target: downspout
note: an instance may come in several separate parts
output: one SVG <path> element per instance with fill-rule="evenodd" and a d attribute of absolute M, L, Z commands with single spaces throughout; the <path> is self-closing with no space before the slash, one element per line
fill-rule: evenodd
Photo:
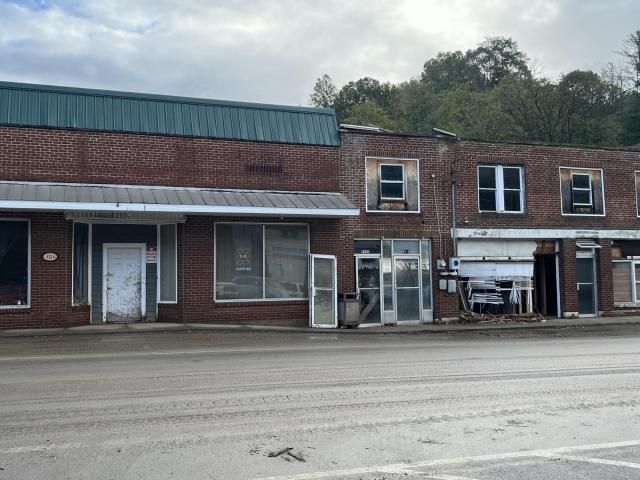
<path fill-rule="evenodd" d="M 452 164 L 451 175 L 451 185 L 452 221 L 452 230 L 453 252 L 453 256 L 457 257 L 458 250 L 457 245 L 457 239 L 456 216 L 456 185 L 457 183 L 454 171 L 453 170 L 453 166 Z"/>

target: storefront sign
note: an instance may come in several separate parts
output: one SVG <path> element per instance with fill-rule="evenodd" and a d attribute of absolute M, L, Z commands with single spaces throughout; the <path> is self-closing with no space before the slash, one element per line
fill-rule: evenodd
<path fill-rule="evenodd" d="M 157 263 L 157 251 L 155 247 L 147 247 L 146 252 L 146 263 Z"/>
<path fill-rule="evenodd" d="M 43 257 L 43 260 L 50 262 L 56 261 L 58 257 L 59 256 L 55 253 L 44 253 L 42 259 Z"/>

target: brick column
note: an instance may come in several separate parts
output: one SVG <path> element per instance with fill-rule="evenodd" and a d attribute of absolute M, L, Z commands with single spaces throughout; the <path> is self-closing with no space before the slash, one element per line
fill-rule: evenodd
<path fill-rule="evenodd" d="M 562 316 L 568 318 L 577 316 L 578 308 L 577 288 L 576 277 L 576 247 L 574 239 L 565 238 L 560 240 L 560 256 L 559 260 L 560 272 L 560 285 Z"/>
<path fill-rule="evenodd" d="M 613 275 L 611 251 L 611 239 L 601 239 L 600 242 L 601 247 L 598 251 L 597 266 L 598 309 L 604 315 L 609 315 L 613 314 L 614 310 L 613 281 Z"/>

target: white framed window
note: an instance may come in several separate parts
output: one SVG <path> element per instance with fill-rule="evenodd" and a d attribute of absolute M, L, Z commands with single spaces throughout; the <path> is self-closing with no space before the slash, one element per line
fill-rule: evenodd
<path fill-rule="evenodd" d="M 484 165 L 478 165 L 478 201 L 479 211 L 484 212 L 513 213 L 522 213 L 524 202 L 523 173 L 523 167 L 518 166 Z"/>
<path fill-rule="evenodd" d="M 571 177 L 572 199 L 574 207 L 586 207 L 591 208 L 593 205 L 592 177 L 590 173 L 572 173 Z"/>
<path fill-rule="evenodd" d="M 31 272 L 31 228 L 29 219 L 0 219 L 0 309 L 30 308 Z"/>
<path fill-rule="evenodd" d="M 274 223 L 270 224 L 250 223 L 215 223 L 215 302 L 236 301 L 264 301 L 302 299 L 308 298 L 308 272 L 310 247 L 309 228 L 307 224 Z"/>
<path fill-rule="evenodd" d="M 379 167 L 380 191 L 382 200 L 393 201 L 400 201 L 405 199 L 405 185 L 404 164 L 386 164 L 382 163 Z"/>

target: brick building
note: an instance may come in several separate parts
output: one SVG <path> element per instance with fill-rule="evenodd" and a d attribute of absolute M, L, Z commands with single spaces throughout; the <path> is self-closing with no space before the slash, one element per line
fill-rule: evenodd
<path fill-rule="evenodd" d="M 0 327 L 41 327 L 124 321 L 304 322 L 309 316 L 309 255 L 337 255 L 340 217 L 357 215 L 357 210 L 338 190 L 339 137 L 333 111 L 18 84 L 1 83 L 0 92 Z M 333 323 L 335 279 L 332 257 L 315 257 L 317 324 Z"/>
<path fill-rule="evenodd" d="M 427 322 L 456 317 L 461 307 L 498 313 L 538 311 L 549 316 L 612 314 L 633 310 L 640 302 L 640 250 L 638 202 L 640 151 L 465 141 L 445 132 L 430 136 L 401 135 L 358 127 L 337 128 L 333 110 L 253 104 L 0 82 L 0 328 L 64 326 L 126 321 L 293 323 L 329 327 L 336 325 L 336 293 L 359 291 L 363 325 Z"/>

